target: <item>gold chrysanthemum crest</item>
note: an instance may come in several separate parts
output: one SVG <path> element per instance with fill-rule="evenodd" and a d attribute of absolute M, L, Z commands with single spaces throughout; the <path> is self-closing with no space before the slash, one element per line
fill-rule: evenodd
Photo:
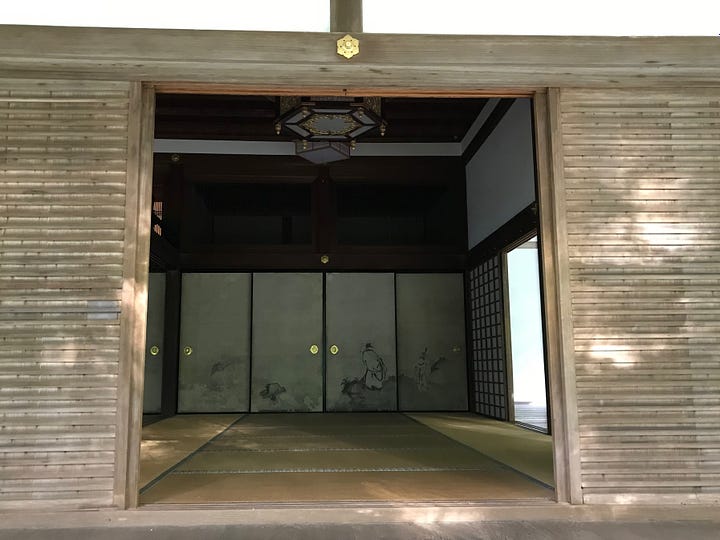
<path fill-rule="evenodd" d="M 337 41 L 337 53 L 345 58 L 349 59 L 359 53 L 359 40 L 348 34 L 342 38 Z"/>

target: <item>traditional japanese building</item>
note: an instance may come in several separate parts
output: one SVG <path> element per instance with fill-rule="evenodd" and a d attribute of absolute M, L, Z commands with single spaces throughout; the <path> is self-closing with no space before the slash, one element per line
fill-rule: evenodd
<path fill-rule="evenodd" d="M 330 33 L 212 31 L 0 26 L 0 509 L 10 528 L 31 521 L 96 526 L 132 519 L 138 524 L 341 522 L 397 522 L 577 520 L 717 520 L 720 486 L 720 43 L 717 38 L 619 38 L 363 34 L 357 11 L 335 2 Z M 538 389 L 538 398 L 521 396 L 525 387 Z"/>

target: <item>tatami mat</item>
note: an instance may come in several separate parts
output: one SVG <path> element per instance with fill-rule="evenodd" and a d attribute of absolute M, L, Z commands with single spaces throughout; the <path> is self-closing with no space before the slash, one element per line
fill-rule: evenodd
<path fill-rule="evenodd" d="M 227 415 L 221 414 L 199 414 L 176 416 L 156 422 L 148 426 L 143 427 L 140 458 L 139 485 L 141 489 L 164 472 L 173 467 L 215 436 L 221 433 L 241 416 L 236 414 Z"/>
<path fill-rule="evenodd" d="M 327 414 L 259 414 L 247 415 L 185 459 L 142 492 L 141 503 L 258 502 L 403 500 L 407 501 L 535 498 L 551 498 L 551 490 L 484 455 L 402 414 L 331 413 Z"/>
<path fill-rule="evenodd" d="M 554 485 L 552 440 L 551 436 L 516 426 L 512 424 L 478 416 L 468 413 L 414 413 L 409 416 L 433 429 L 450 437 L 550 486 Z"/>
<path fill-rule="evenodd" d="M 471 471 L 451 471 L 447 472 L 379 472 L 303 473 L 181 475 L 169 475 L 141 497 L 141 504 L 166 503 L 192 504 L 203 503 L 315 502 L 394 501 L 414 502 L 431 501 L 467 501 L 539 498 L 550 499 L 553 491 L 531 482 L 522 476 L 504 471 L 485 472 Z"/>

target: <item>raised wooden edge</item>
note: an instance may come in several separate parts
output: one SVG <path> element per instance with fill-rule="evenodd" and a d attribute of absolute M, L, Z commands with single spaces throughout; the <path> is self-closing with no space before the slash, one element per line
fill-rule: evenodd
<path fill-rule="evenodd" d="M 536 93 L 534 104 L 534 122 L 535 126 L 537 182 L 540 216 L 539 233 L 543 264 L 543 286 L 546 332 L 546 349 L 549 386 L 548 402 L 551 409 L 556 497 L 559 502 L 581 503 L 579 444 L 577 432 L 577 406 L 575 392 L 574 352 L 572 338 L 572 321 L 570 316 L 569 265 L 565 219 L 564 186 L 561 149 L 562 145 L 559 118 L 559 89 L 550 89 L 547 94 Z"/>
<path fill-rule="evenodd" d="M 142 414 L 148 275 L 151 229 L 152 165 L 153 154 L 152 150 L 154 127 L 154 90 L 132 82 L 130 94 L 130 112 L 128 128 L 128 163 L 125 226 L 125 246 L 123 276 L 120 359 L 116 440 L 116 463 L 114 497 L 115 505 L 120 508 L 135 508 L 138 502 L 138 477 Z"/>
<path fill-rule="evenodd" d="M 525 500 L 523 505 L 509 504 L 505 501 L 484 505 L 480 504 L 454 505 L 450 504 L 406 505 L 394 503 L 390 505 L 338 504 L 327 503 L 308 505 L 261 507 L 257 505 L 223 505 L 210 508 L 199 505 L 176 505 L 160 508 L 154 506 L 153 511 L 128 511 L 106 510 L 64 512 L 51 510 L 32 514 L 32 529 L 96 527 L 126 528 L 164 526 L 186 527 L 208 525 L 212 526 L 265 524 L 354 523 L 415 523 L 432 525 L 447 522 L 501 522 L 512 521 L 535 522 L 564 520 L 577 522 L 628 521 L 639 523 L 670 521 L 683 522 L 701 520 L 720 523 L 717 506 L 707 502 L 680 506 L 671 497 L 666 504 L 661 496 L 654 505 L 574 505 L 538 502 Z M 28 528 L 27 513 L 16 512 L 1 515 L 0 529 Z"/>

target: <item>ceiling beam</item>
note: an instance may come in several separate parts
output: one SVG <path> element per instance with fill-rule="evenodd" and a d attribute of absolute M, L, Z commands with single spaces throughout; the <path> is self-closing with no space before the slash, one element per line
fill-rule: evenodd
<path fill-rule="evenodd" d="M 154 153 L 245 155 L 296 155 L 294 142 L 286 141 L 252 141 L 228 140 L 175 139 L 156 138 L 154 142 Z M 462 152 L 460 143 L 450 142 L 426 143 L 377 143 L 370 142 L 357 144 L 352 156 L 460 156 Z"/>
<path fill-rule="evenodd" d="M 472 140 L 462 154 L 462 159 L 465 165 L 469 162 L 488 138 L 503 118 L 512 105 L 515 103 L 515 98 L 504 98 L 499 100 L 497 105 L 490 114 L 485 122 Z"/>

